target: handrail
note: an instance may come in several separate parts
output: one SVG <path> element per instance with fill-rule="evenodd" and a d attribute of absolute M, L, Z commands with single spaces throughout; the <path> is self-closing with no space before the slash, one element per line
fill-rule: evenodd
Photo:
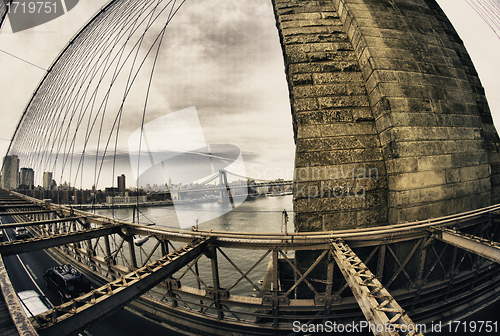
<path fill-rule="evenodd" d="M 432 227 L 461 229 L 493 220 L 500 209 L 500 204 L 452 215 L 421 221 L 368 228 L 317 232 L 281 233 L 224 232 L 210 230 L 180 229 L 141 225 L 81 211 L 42 200 L 38 200 L 16 193 L 16 195 L 55 212 L 57 216 L 43 216 L 40 222 L 46 224 L 80 216 L 77 223 L 65 223 L 68 230 L 81 234 L 88 228 L 99 228 L 105 225 L 115 225 L 119 227 L 119 231 L 105 239 L 88 241 L 80 245 L 69 244 L 51 251 L 61 262 L 71 262 L 77 257 L 80 267 L 93 276 L 109 280 L 114 280 L 129 273 L 137 267 L 169 252 L 170 248 L 177 249 L 175 242 L 190 242 L 197 238 L 211 238 L 207 250 L 174 277 L 163 283 L 141 299 L 134 308 L 146 312 L 161 312 L 166 320 L 185 319 L 195 328 L 196 321 L 204 317 L 209 328 L 220 324 L 235 327 L 233 316 L 238 320 L 238 330 L 249 328 L 276 330 L 289 330 L 293 320 L 310 318 L 307 312 L 317 312 L 319 316 L 331 318 L 332 299 L 336 301 L 335 312 L 340 320 L 347 320 L 354 316 L 351 310 L 356 306 L 355 298 L 343 295 L 343 286 L 328 286 L 332 279 L 334 265 L 331 260 L 321 259 L 330 248 L 328 240 L 341 238 L 352 248 L 370 246 L 370 256 L 366 260 L 378 263 L 372 274 L 393 276 L 386 286 L 396 300 L 403 299 L 405 309 L 414 309 L 405 300 L 409 295 L 426 295 L 420 302 L 427 303 L 430 298 L 443 298 L 443 286 L 459 288 L 464 284 L 475 283 L 482 280 L 472 280 L 474 272 L 481 275 L 477 279 L 494 274 L 498 280 L 498 268 L 492 268 L 490 261 L 479 269 L 470 269 L 442 283 L 426 283 L 436 264 L 444 262 L 439 258 L 447 246 L 433 245 Z M 280 292 L 278 266 L 280 262 L 293 268 L 297 277 L 292 280 L 295 287 L 301 284 L 310 288 L 316 295 L 306 299 Z M 291 261 L 298 251 L 324 251 L 315 262 L 301 268 Z M 66 229 L 51 224 L 33 228 L 36 234 L 52 236 Z M 248 265 L 233 258 L 242 254 L 235 249 L 263 250 L 252 254 L 253 261 Z M 412 250 L 404 260 L 395 255 L 394 244 L 408 242 Z M 231 263 L 234 275 L 225 280 L 224 285 L 219 282 L 219 269 L 227 262 Z M 316 277 L 314 267 L 320 262 L 327 262 L 326 289 L 315 283 L 326 283 L 322 276 Z M 394 278 L 415 267 L 419 267 L 416 276 L 409 276 L 392 288 Z M 391 253 L 399 265 L 398 270 L 385 265 L 386 254 Z M 435 317 L 444 306 L 442 302 L 425 315 Z M 444 275 L 458 267 L 453 264 L 442 266 Z M 144 245 L 136 243 L 136 236 L 151 237 Z M 460 297 L 454 296 L 445 303 L 460 304 Z M 258 292 L 242 297 L 252 287 Z M 26 217 L 26 223 L 31 224 L 36 218 Z M 271 284 L 277 291 L 266 292 Z M 483 287 L 491 294 L 496 288 Z M 271 315 L 271 310 L 285 313 Z M 430 269 L 424 267 L 427 262 L 433 265 Z M 399 285 L 404 285 L 405 292 L 399 290 Z M 262 281 L 262 286 L 256 286 L 257 280 Z M 217 256 L 224 257 L 219 263 Z M 160 296 L 166 300 L 158 301 Z"/>
<path fill-rule="evenodd" d="M 19 300 L 8 275 L 1 255 L 0 256 L 0 289 L 4 298 L 7 303 L 9 312 L 12 318 L 13 323 L 17 330 L 20 336 L 34 336 L 38 335 L 34 328 L 30 322 Z"/>
<path fill-rule="evenodd" d="M 256 240 L 260 242 L 267 241 L 291 242 L 296 243 L 305 242 L 309 240 L 324 240 L 340 238 L 347 240 L 358 239 L 362 239 L 363 237 L 386 236 L 397 234 L 407 234 L 408 232 L 423 231 L 432 226 L 443 226 L 445 227 L 453 225 L 458 221 L 465 221 L 496 211 L 500 211 L 500 204 L 490 206 L 461 213 L 449 215 L 428 220 L 374 227 L 355 229 L 311 232 L 274 233 L 234 232 L 190 229 L 192 230 L 174 229 L 157 226 L 153 228 L 146 226 L 115 219 L 102 215 L 88 213 L 84 211 L 72 209 L 71 207 L 49 203 L 15 192 L 11 193 L 38 204 L 47 204 L 53 211 L 55 209 L 83 216 L 89 220 L 100 221 L 98 224 L 120 224 L 131 229 L 136 229 L 153 234 L 177 236 L 185 238 L 192 238 L 215 237 L 220 240 L 231 239 L 239 239 L 248 242 Z"/>

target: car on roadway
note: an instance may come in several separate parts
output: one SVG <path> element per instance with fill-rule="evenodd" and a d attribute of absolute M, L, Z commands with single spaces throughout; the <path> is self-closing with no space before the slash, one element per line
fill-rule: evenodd
<path fill-rule="evenodd" d="M 14 235 L 16 239 L 30 238 L 30 235 L 28 231 L 25 227 L 16 227 L 14 230 Z"/>
<path fill-rule="evenodd" d="M 39 295 L 36 291 L 32 290 L 22 291 L 17 293 L 18 297 L 23 308 L 27 316 L 30 317 L 43 313 L 48 310 L 51 309 L 51 305 L 46 298 Z"/>
<path fill-rule="evenodd" d="M 46 286 L 52 289 L 58 293 L 63 303 L 71 300 L 91 291 L 92 290 L 92 286 L 89 280 L 79 271 L 73 265 L 58 265 L 45 270 L 43 276 Z"/>

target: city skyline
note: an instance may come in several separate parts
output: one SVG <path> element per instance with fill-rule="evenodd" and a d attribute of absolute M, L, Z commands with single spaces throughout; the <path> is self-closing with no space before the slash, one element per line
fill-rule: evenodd
<path fill-rule="evenodd" d="M 278 178 L 291 178 L 293 174 L 294 147 L 287 85 L 284 74 L 283 58 L 270 2 L 260 1 L 250 3 L 217 1 L 213 2 L 201 2 L 196 5 L 187 4 L 172 21 L 180 26 L 174 25 L 162 49 L 168 57 L 160 69 L 158 77 L 166 77 L 153 89 L 157 100 L 148 120 L 191 106 L 197 107 L 207 144 L 222 143 L 237 145 L 241 150 L 247 171 L 257 177 Z M 15 34 L 11 32 L 8 23 L 3 26 L 0 35 L 2 49 L 40 67 L 47 69 L 64 45 L 105 2 L 100 0 L 79 3 L 71 12 L 46 24 Z M 500 114 L 500 98 L 494 94 L 499 90 L 496 81 L 499 74 L 494 57 L 500 53 L 500 42 L 491 29 L 473 11 L 465 2 L 442 0 L 440 4 L 453 22 L 470 53 L 485 87 L 493 117 L 497 124 Z M 4 118 L 5 134 L 12 134 L 25 105 L 44 72 L 40 69 L 0 52 L 0 61 L 10 65 L 0 70 L 5 79 L 0 85 L 7 98 L 0 108 L 0 113 Z M 99 156 L 97 151 L 87 150 L 89 156 L 95 155 L 95 161 L 103 161 L 102 174 L 108 174 L 100 180 L 93 176 L 69 182 L 80 187 L 88 187 L 96 183 L 103 186 L 116 183 L 115 177 L 110 175 L 112 164 L 131 177 L 129 154 L 123 145 L 117 151 L 113 159 Z M 57 184 L 69 179 L 52 167 L 40 167 L 34 174 L 41 174 L 50 168 L 54 173 Z M 218 6 L 218 15 L 200 17 L 200 13 L 205 13 Z M 0 150 L 6 151 L 9 140 L 7 135 L 0 143 Z M 132 124 L 124 123 L 122 132 L 133 132 Z M 94 167 L 87 161 L 88 167 L 84 169 L 94 175 Z M 35 179 L 40 180 L 41 176 L 36 175 Z M 32 50 L 40 51 L 34 54 Z"/>
<path fill-rule="evenodd" d="M 196 4 L 187 2 L 171 21 L 161 52 L 161 61 L 157 65 L 145 122 L 154 120 L 164 115 L 190 107 L 196 107 L 207 144 L 231 144 L 240 148 L 245 162 L 260 171 L 270 167 L 280 172 L 287 172 L 286 168 L 293 166 L 294 150 L 291 116 L 281 48 L 272 10 L 271 3 L 266 1 L 233 3 L 212 1 Z M 83 169 L 91 176 L 71 182 L 83 187 L 93 184 L 102 185 L 109 184 L 111 178 L 112 164 L 127 175 L 132 176 L 126 138 L 141 125 L 138 116 L 143 107 L 133 105 L 128 109 L 134 111 L 122 120 L 117 150 L 113 157 L 101 157 L 102 148 L 98 149 L 92 138 L 84 153 L 91 159 L 85 160 Z M 92 5 L 82 3 L 63 16 L 44 25 L 7 36 L 8 25 L 4 26 L 0 35 L 0 44 L 4 35 L 7 40 L 23 33 L 27 43 L 38 44 L 37 38 L 46 37 L 40 31 L 50 31 L 50 35 L 61 34 L 57 27 L 63 24 L 74 26 L 66 18 L 85 14 L 91 17 L 91 6 L 96 12 L 103 1 L 92 1 Z M 45 163 L 34 171 L 50 170 L 54 172 L 54 177 L 58 183 L 69 178 L 62 175 L 59 169 Z M 47 56 L 40 65 L 47 69 L 52 60 Z M 47 161 L 59 153 L 51 151 L 43 154 Z M 91 162 L 103 162 L 96 174 Z M 27 71 L 43 73 L 40 69 L 33 68 Z M 60 50 L 65 45 L 61 43 L 53 48 Z M 147 86 L 145 82 L 139 82 L 136 87 Z M 200 11 L 214 14 L 200 16 Z M 44 50 L 42 54 L 47 54 L 53 50 Z M 64 160 L 64 152 L 57 164 Z M 212 33 L 209 27 L 216 27 Z M 213 10 L 217 6 L 220 13 Z"/>

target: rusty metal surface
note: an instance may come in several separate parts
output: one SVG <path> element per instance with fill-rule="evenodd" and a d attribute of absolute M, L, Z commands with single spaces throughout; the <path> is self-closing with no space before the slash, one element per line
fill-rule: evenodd
<path fill-rule="evenodd" d="M 458 231 L 445 228 L 431 227 L 432 237 L 443 241 L 447 243 L 476 254 L 494 262 L 500 263 L 500 243 L 472 235 L 459 232 Z"/>
<path fill-rule="evenodd" d="M 211 238 L 211 249 L 185 265 L 183 269 L 142 296 L 137 306 L 155 315 L 161 315 L 170 324 L 182 318 L 182 324 L 223 335 L 231 330 L 250 335 L 278 334 L 290 331 L 294 320 L 310 320 L 311 313 L 321 320 L 344 321 L 363 318 L 356 299 L 344 289 L 350 288 L 345 280 L 339 282 L 339 272 L 326 257 L 332 252 L 331 239 L 341 238 L 377 276 L 382 284 L 418 324 L 446 316 L 452 318 L 464 313 L 476 310 L 491 302 L 500 289 L 500 266 L 467 251 L 459 249 L 432 237 L 431 228 L 436 226 L 481 233 L 493 228 L 500 205 L 426 221 L 363 229 L 287 234 L 175 230 L 130 223 L 24 197 L 54 212 L 24 216 L 16 215 L 16 219 L 30 224 L 30 229 L 37 238 L 71 234 L 77 235 L 89 229 L 99 229 L 110 225 L 120 228 L 119 232 L 53 247 L 48 251 L 63 263 L 74 263 L 96 281 L 103 284 L 119 279 L 178 248 L 178 243 Z M 317 253 L 318 258 L 304 269 L 295 264 L 294 254 L 302 251 Z M 258 285 L 253 270 L 269 263 L 268 271 L 271 283 L 267 289 Z M 241 265 L 233 258 L 250 253 L 257 254 L 251 267 Z M 294 276 L 289 285 L 283 285 L 279 272 L 284 264 Z M 143 245 L 134 244 L 134 236 L 149 237 L 149 241 Z M 241 295 L 241 287 L 246 285 L 255 291 L 253 295 Z M 299 297 L 303 290 L 313 293 L 309 298 Z M 67 222 L 67 216 L 82 218 Z M 319 279 L 317 269 L 322 269 L 321 274 Z M 228 276 L 232 283 L 226 283 Z"/>
<path fill-rule="evenodd" d="M 401 241 L 428 236 L 427 229 L 432 226 L 455 226 L 457 222 L 464 223 L 470 221 L 474 223 L 480 220 L 485 220 L 481 217 L 496 211 L 500 211 L 500 204 L 466 212 L 422 221 L 392 225 L 357 229 L 314 232 L 288 233 L 270 233 L 226 232 L 222 231 L 182 230 L 143 226 L 115 219 L 100 215 L 92 214 L 65 206 L 49 203 L 14 192 L 12 193 L 17 196 L 57 212 L 65 216 L 84 216 L 88 222 L 98 225 L 113 224 L 120 225 L 131 232 L 144 235 L 153 234 L 161 235 L 166 238 L 191 240 L 197 238 L 216 237 L 220 242 L 251 244 L 259 245 L 260 243 L 273 244 L 285 244 L 291 247 L 296 247 L 313 243 L 323 243 L 328 244 L 329 239 L 341 238 L 347 242 L 371 241 L 375 244 L 382 242 Z"/>
<path fill-rule="evenodd" d="M 130 273 L 87 294 L 34 317 L 34 323 L 37 329 L 44 335 L 67 335 L 82 329 L 89 324 L 102 319 L 125 306 L 129 302 L 138 297 L 165 279 L 204 251 L 209 240 L 203 240 L 195 242 L 173 252 L 164 257 Z"/>
<path fill-rule="evenodd" d="M 21 226 L 26 227 L 45 224 L 49 224 L 65 222 L 72 221 L 85 218 L 86 217 L 80 216 L 71 216 L 73 217 L 68 217 L 57 219 L 46 220 L 40 221 L 25 222 L 19 223 L 14 223 L 2 224 L 0 225 L 0 229 L 9 228 L 13 228 Z M 23 215 L 34 214 L 32 213 L 19 213 L 7 212 L 9 213 L 4 213 L 4 215 L 12 216 L 17 215 Z"/>
<path fill-rule="evenodd" d="M 77 231 L 55 235 L 51 235 L 50 237 L 40 237 L 9 241 L 0 243 L 0 254 L 7 256 L 9 255 L 29 252 L 52 247 L 72 243 L 103 236 L 119 232 L 120 228 L 116 226 L 103 226 L 103 227 Z"/>
<path fill-rule="evenodd" d="M 3 297 L 5 299 L 5 303 L 12 319 L 12 326 L 10 328 L 8 324 L 0 330 L 1 335 L 5 330 L 5 334 L 13 328 L 17 330 L 17 335 L 24 336 L 34 336 L 38 335 L 30 322 L 23 309 L 6 271 L 1 254 L 0 257 L 0 285 Z"/>
<path fill-rule="evenodd" d="M 35 211 L 24 211 L 8 212 L 0 212 L 0 217 L 3 216 L 25 215 L 38 214 L 43 214 L 54 213 L 54 211 L 48 210 L 39 210 Z"/>
<path fill-rule="evenodd" d="M 398 335 L 400 331 L 409 336 L 417 335 L 423 336 L 422 332 L 418 332 L 418 326 L 413 322 L 405 311 L 400 306 L 389 292 L 350 248 L 350 247 L 341 240 L 331 241 L 332 247 L 332 253 L 356 298 L 367 321 L 375 326 L 383 326 L 382 330 L 377 330 L 373 333 L 385 336 L 392 335 Z"/>

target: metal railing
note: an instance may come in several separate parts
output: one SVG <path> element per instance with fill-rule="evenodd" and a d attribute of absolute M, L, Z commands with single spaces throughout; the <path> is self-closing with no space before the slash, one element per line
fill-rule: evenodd
<path fill-rule="evenodd" d="M 79 233 L 83 236 L 87 232 L 104 226 L 120 227 L 117 232 L 49 248 L 49 252 L 62 263 L 71 263 L 80 267 L 94 282 L 102 285 L 121 278 L 153 261 L 158 260 L 187 243 L 200 239 L 211 238 L 208 249 L 128 306 L 145 315 L 187 328 L 214 334 L 226 334 L 229 330 L 251 335 L 271 335 L 289 332 L 301 324 L 324 324 L 326 320 L 339 325 L 356 324 L 362 327 L 366 321 L 362 311 L 368 305 L 351 294 L 357 290 L 345 278 L 335 260 L 331 240 L 341 239 L 373 274 L 382 286 L 421 329 L 433 321 L 459 318 L 494 301 L 500 291 L 500 268 L 498 264 L 467 251 L 433 238 L 432 227 L 452 228 L 491 241 L 497 241 L 500 234 L 496 222 L 496 212 L 500 210 L 499 205 L 426 221 L 352 230 L 280 234 L 208 231 L 196 230 L 189 231 L 137 225 L 17 195 L 52 212 L 27 212 L 23 217 L 35 236 L 54 238 Z"/>

